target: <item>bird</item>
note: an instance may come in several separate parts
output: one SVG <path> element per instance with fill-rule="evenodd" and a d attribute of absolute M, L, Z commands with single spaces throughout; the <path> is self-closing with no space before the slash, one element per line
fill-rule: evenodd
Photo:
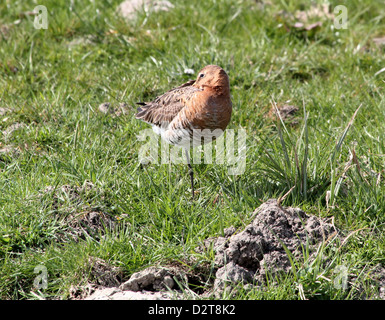
<path fill-rule="evenodd" d="M 181 147 L 185 150 L 191 183 L 192 197 L 194 199 L 194 175 L 189 155 L 189 151 L 192 146 L 201 145 L 216 139 L 222 134 L 231 120 L 232 108 L 232 103 L 230 93 L 230 83 L 229 78 L 225 70 L 216 65 L 208 65 L 199 70 L 196 80 L 191 80 L 162 94 L 150 102 L 138 102 L 139 107 L 137 108 L 136 119 L 139 119 L 151 125 L 154 132 L 169 144 Z"/>

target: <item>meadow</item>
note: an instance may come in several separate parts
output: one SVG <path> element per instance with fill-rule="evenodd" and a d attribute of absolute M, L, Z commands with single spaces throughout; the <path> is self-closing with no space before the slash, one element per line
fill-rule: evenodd
<path fill-rule="evenodd" d="M 119 281 L 127 280 L 131 274 L 152 265 L 177 262 L 210 275 L 213 253 L 199 254 L 194 250 L 206 238 L 220 235 L 230 226 L 241 228 L 251 222 L 254 210 L 268 199 L 286 196 L 282 205 L 296 207 L 318 217 L 331 217 L 347 241 L 324 248 L 322 262 L 296 261 L 298 278 L 289 273 L 277 279 L 263 290 L 251 287 L 240 289 L 233 299 L 377 299 L 385 277 L 385 187 L 384 183 L 385 145 L 385 101 L 384 97 L 385 61 L 385 7 L 382 0 L 331 1 L 327 12 L 323 1 L 282 0 L 260 1 L 244 0 L 172 1 L 174 7 L 160 12 L 141 11 L 128 21 L 117 13 L 118 0 L 29 1 L 3 0 L 0 4 L 0 299 L 69 299 L 75 291 L 98 281 L 90 270 L 95 259 L 120 270 Z M 151 101 L 158 95 L 193 78 L 202 67 L 209 64 L 217 64 L 228 71 L 234 111 L 228 129 L 243 129 L 247 132 L 245 172 L 229 176 L 227 166 L 214 164 L 194 164 L 196 196 L 192 199 L 187 166 L 182 164 L 141 164 L 137 155 L 143 144 L 136 135 L 150 126 L 135 119 L 136 101 Z M 102 227 L 82 232 L 74 221 L 92 212 L 103 218 Z M 37 4 L 47 7 L 48 29 L 35 29 L 32 11 Z M 348 289 L 332 285 L 338 264 L 347 268 L 349 276 Z M 44 266 L 48 276 L 47 287 L 38 289 L 34 285 L 37 266 Z M 336 5 L 347 7 L 347 28 L 336 28 Z M 276 115 L 275 110 L 287 105 L 295 107 L 294 115 L 284 118 Z M 108 102 L 111 112 L 102 112 L 99 106 Z M 190 256 L 195 257 L 196 264 L 188 265 Z M 113 228 L 107 225 L 113 219 Z"/>

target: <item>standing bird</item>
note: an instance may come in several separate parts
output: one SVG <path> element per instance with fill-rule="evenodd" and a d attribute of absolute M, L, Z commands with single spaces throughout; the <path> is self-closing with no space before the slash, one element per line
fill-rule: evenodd
<path fill-rule="evenodd" d="M 185 149 L 191 182 L 192 196 L 194 198 L 194 183 L 193 170 L 190 162 L 189 151 L 190 147 L 209 142 L 218 137 L 225 129 L 231 118 L 232 108 L 232 104 L 230 96 L 230 88 L 228 75 L 221 67 L 214 65 L 207 65 L 199 72 L 196 80 L 191 80 L 157 97 L 154 101 L 145 103 L 140 102 L 136 118 L 152 125 L 154 132 L 160 135 L 160 137 L 170 144 L 179 146 Z"/>

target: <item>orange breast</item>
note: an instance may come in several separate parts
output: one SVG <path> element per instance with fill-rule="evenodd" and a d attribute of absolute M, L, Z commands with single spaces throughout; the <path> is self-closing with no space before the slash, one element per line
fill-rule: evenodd
<path fill-rule="evenodd" d="M 218 94 L 218 92 L 213 92 L 212 88 L 205 88 L 205 90 L 200 92 L 196 92 L 193 97 L 185 102 L 186 106 L 181 115 L 181 121 L 185 116 L 185 121 L 189 123 L 192 128 L 199 129 L 208 129 L 213 130 L 218 129 L 225 130 L 231 118 L 232 108 L 231 98 L 229 94 Z"/>

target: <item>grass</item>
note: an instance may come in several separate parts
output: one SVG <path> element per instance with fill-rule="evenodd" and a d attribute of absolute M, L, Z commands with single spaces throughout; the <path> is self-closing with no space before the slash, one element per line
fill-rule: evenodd
<path fill-rule="evenodd" d="M 267 199 L 282 196 L 294 187 L 283 203 L 288 206 L 298 206 L 308 213 L 323 217 L 334 217 L 336 226 L 351 236 L 339 251 L 328 245 L 319 252 L 334 263 L 326 264 L 308 260 L 294 262 L 297 272 L 279 278 L 264 290 L 240 288 L 235 299 L 299 299 L 303 298 L 344 299 L 376 298 L 376 290 L 371 279 L 375 266 L 384 266 L 385 236 L 384 232 L 385 188 L 383 181 L 385 146 L 383 136 L 385 129 L 384 73 L 374 74 L 384 67 L 385 46 L 375 45 L 373 38 L 385 36 L 384 20 L 385 12 L 381 1 L 331 1 L 331 7 L 341 4 L 348 6 L 348 29 L 333 30 L 333 20 L 320 18 L 324 24 L 317 29 L 302 31 L 292 27 L 295 20 L 283 12 L 307 11 L 311 7 L 308 1 L 271 1 L 263 5 L 254 1 L 175 1 L 175 9 L 155 14 L 140 13 L 136 20 L 128 22 L 115 13 L 118 1 L 40 1 L 48 10 L 48 30 L 33 29 L 33 15 L 20 17 L 20 13 L 34 10 L 33 2 L 4 0 L 0 5 L 0 107 L 7 110 L 0 118 L 0 149 L 8 148 L 8 152 L 0 152 L 0 295 L 1 299 L 69 298 L 71 286 L 81 286 L 91 280 L 89 258 L 96 257 L 122 269 L 124 279 L 149 265 L 184 260 L 204 238 L 221 234 L 224 228 L 231 226 L 241 227 L 251 222 L 253 210 Z M 149 99 L 192 78 L 183 71 L 189 67 L 197 73 L 205 64 L 221 65 L 230 74 L 233 108 L 230 129 L 244 128 L 247 133 L 247 170 L 239 176 L 229 176 L 225 165 L 194 165 L 197 197 L 191 202 L 188 172 L 184 165 L 139 165 L 138 152 L 143 143 L 136 136 L 149 126 L 134 119 L 135 102 Z M 118 229 L 107 231 L 103 237 L 74 240 L 61 238 L 68 230 L 66 217 L 86 211 L 102 212 L 118 219 Z M 296 104 L 298 124 L 292 126 L 265 115 L 276 104 Z M 336 265 L 346 265 L 354 283 L 347 291 L 331 286 Z M 98 112 L 98 106 L 104 102 L 128 104 L 128 113 L 115 117 Z M 33 285 L 37 265 L 44 265 L 49 273 L 48 288 L 39 292 Z M 83 189 L 76 198 L 64 193 L 59 198 L 54 191 L 46 192 L 48 185 L 58 189 L 64 185 Z M 352 126 L 347 126 L 360 105 Z M 210 263 L 210 256 L 204 256 L 201 263 Z M 94 188 L 83 188 L 91 182 Z M 22 125 L 13 131 L 16 122 Z"/>

